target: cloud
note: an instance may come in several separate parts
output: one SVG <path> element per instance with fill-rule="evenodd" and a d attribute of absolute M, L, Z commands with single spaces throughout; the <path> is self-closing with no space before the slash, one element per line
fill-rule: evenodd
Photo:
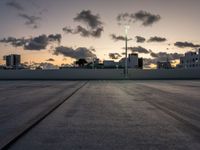
<path fill-rule="evenodd" d="M 168 58 L 169 61 L 173 61 L 179 59 L 181 58 L 179 57 L 183 57 L 183 54 L 175 53 L 169 53 L 163 52 L 155 53 L 151 51 L 151 56 L 154 58 L 144 58 L 143 61 L 144 59 L 144 64 L 145 68 L 147 68 L 152 64 L 156 65 L 158 61 L 167 61 Z"/>
<path fill-rule="evenodd" d="M 154 24 L 154 23 L 159 21 L 161 19 L 160 15 L 155 15 L 145 11 L 143 11 L 142 10 L 138 12 L 133 15 L 132 14 L 132 18 L 135 18 L 136 21 L 141 21 L 142 23 L 142 25 L 147 26 Z"/>
<path fill-rule="evenodd" d="M 37 65 L 39 66 L 43 69 L 48 69 L 46 70 L 51 69 L 59 69 L 59 66 L 55 65 L 51 63 L 46 62 L 42 62 Z"/>
<path fill-rule="evenodd" d="M 56 47 L 55 52 L 54 50 L 54 55 L 63 55 L 63 56 L 72 58 L 77 59 L 89 59 L 96 58 L 96 55 L 90 50 L 84 47 L 80 47 L 76 49 L 74 49 L 70 47 L 59 46 L 61 47 Z"/>
<path fill-rule="evenodd" d="M 147 40 L 145 38 L 140 36 L 136 36 L 135 38 L 136 38 L 137 43 L 143 43 Z"/>
<path fill-rule="evenodd" d="M 156 37 L 152 37 L 147 41 L 150 42 L 163 42 L 167 41 L 167 39 L 162 37 L 160 37 L 154 36 Z"/>
<path fill-rule="evenodd" d="M 117 21 L 120 22 L 126 22 L 126 24 L 129 23 L 127 24 L 138 22 L 138 21 L 142 23 L 143 26 L 150 26 L 157 22 L 161 19 L 161 16 L 159 15 L 157 15 L 141 10 L 135 13 L 122 13 L 117 16 Z"/>
<path fill-rule="evenodd" d="M 143 58 L 143 62 L 144 68 L 151 68 L 150 65 L 152 64 L 156 65 L 157 64 L 157 60 L 155 59 L 147 58 Z"/>
<path fill-rule="evenodd" d="M 50 61 L 51 62 L 56 61 L 52 58 L 50 58 L 45 61 Z"/>
<path fill-rule="evenodd" d="M 6 5 L 15 9 L 22 11 L 24 10 L 24 8 L 21 4 L 16 1 L 9 1 L 11 2 L 7 2 Z"/>
<path fill-rule="evenodd" d="M 101 27 L 97 28 L 97 29 L 92 31 L 91 35 L 93 36 L 91 37 L 96 37 L 97 38 L 101 37 L 101 35 L 104 30 L 104 28 L 102 27 Z"/>
<path fill-rule="evenodd" d="M 164 52 L 160 52 L 158 53 L 154 53 L 158 56 L 154 58 L 160 59 L 158 60 L 161 61 L 166 61 L 167 59 L 171 61 L 172 60 L 181 59 L 179 58 L 183 56 L 183 54 L 175 53 L 168 53 Z"/>
<path fill-rule="evenodd" d="M 51 41 L 55 42 L 56 41 L 60 43 L 62 38 L 61 34 L 57 34 L 53 35 L 55 34 L 51 34 L 48 36 L 48 40 Z"/>
<path fill-rule="evenodd" d="M 126 37 L 124 36 L 118 35 L 120 36 L 114 35 L 116 34 L 111 34 L 110 36 L 113 40 L 117 42 L 118 41 L 125 41 L 126 39 Z M 131 39 L 131 38 L 127 40 L 129 41 L 133 39 Z"/>
<path fill-rule="evenodd" d="M 81 26 L 77 26 L 77 27 L 74 32 L 74 34 L 76 34 L 81 33 L 79 34 L 83 37 L 89 37 L 91 35 L 90 31 Z"/>
<path fill-rule="evenodd" d="M 82 22 L 86 24 L 87 25 L 88 25 L 93 29 L 95 29 L 101 27 L 103 23 L 101 22 L 100 17 L 97 13 L 97 15 L 93 15 L 91 11 L 89 10 L 84 10 L 79 13 L 77 15 L 74 19 L 74 21 Z"/>
<path fill-rule="evenodd" d="M 20 14 L 19 13 L 19 17 L 20 17 L 26 20 L 25 23 L 25 25 L 30 26 L 34 29 L 35 29 L 39 27 L 38 22 L 40 19 L 41 21 L 41 17 L 34 16 L 30 16 L 26 14 L 22 14 L 24 13 Z"/>
<path fill-rule="evenodd" d="M 112 34 L 110 35 L 113 40 L 116 41 L 125 41 L 126 40 L 125 36 L 118 36 L 114 34 Z"/>
<path fill-rule="evenodd" d="M 90 37 L 99 38 L 104 29 L 103 28 L 99 28 L 92 30 L 88 30 L 85 28 L 79 25 L 74 29 L 73 29 L 70 27 L 64 27 L 63 30 L 65 33 L 72 34 L 79 34 L 83 37 Z"/>
<path fill-rule="evenodd" d="M 188 42 L 177 42 L 173 45 L 180 48 L 199 48 L 200 46 L 199 44 L 195 44 Z"/>
<path fill-rule="evenodd" d="M 160 56 L 156 53 L 152 52 L 150 53 L 151 57 L 155 57 L 153 58 L 158 57 Z"/>
<path fill-rule="evenodd" d="M 128 13 L 122 13 L 117 16 L 117 21 L 121 22 L 119 21 L 125 21 L 129 19 L 131 19 L 133 19 L 129 17 L 132 16 Z M 130 21 L 131 21 L 132 20 L 130 20 Z"/>
<path fill-rule="evenodd" d="M 119 53 L 109 53 L 109 57 L 112 59 L 118 59 L 122 57 Z"/>
<path fill-rule="evenodd" d="M 133 53 L 138 52 L 136 53 L 141 53 L 148 54 L 149 53 L 149 49 L 148 51 L 147 49 L 140 46 L 136 47 L 128 47 L 128 50 L 131 50 Z"/>
<path fill-rule="evenodd" d="M 58 42 L 60 43 L 62 36 L 59 34 L 54 34 L 56 35 L 51 34 L 50 35 L 46 36 L 48 35 L 41 35 L 37 37 L 30 39 L 30 40 L 25 46 L 24 44 L 24 49 L 27 50 L 39 50 L 46 49 L 46 48 L 50 43 L 51 42 Z"/>
<path fill-rule="evenodd" d="M 26 38 L 28 39 L 22 38 L 17 38 L 11 37 L 5 38 L 1 40 L 0 41 L 2 43 L 7 43 L 15 47 L 23 47 L 24 50 L 39 50 L 46 49 L 46 48 L 50 43 L 55 42 L 60 42 L 62 37 L 61 36 L 60 34 L 54 34 L 56 35 L 51 34 L 49 35 L 42 35 L 32 38 Z"/>
<path fill-rule="evenodd" d="M 62 30 L 66 33 L 75 34 L 74 31 L 75 30 L 68 26 L 64 27 Z"/>
<path fill-rule="evenodd" d="M 43 35 L 36 37 L 30 40 L 30 42 L 25 45 L 24 44 L 24 49 L 27 50 L 39 50 L 46 49 L 47 46 L 49 41 L 47 36 L 46 35 Z"/>
<path fill-rule="evenodd" d="M 7 37 L 9 38 L 5 38 L 1 40 L 0 41 L 2 43 L 6 43 L 10 44 L 15 47 L 25 46 L 24 45 L 29 41 L 27 39 L 23 38 Z"/>
<path fill-rule="evenodd" d="M 80 36 L 85 37 L 92 37 L 97 38 L 101 37 L 101 35 L 104 30 L 103 24 L 101 20 L 99 15 L 93 15 L 91 11 L 89 10 L 84 10 L 78 14 L 77 15 L 74 19 L 74 21 L 85 23 L 86 27 L 79 25 L 74 28 L 69 27 L 71 26 L 67 26 L 63 28 L 63 31 L 68 34 L 80 34 Z"/>

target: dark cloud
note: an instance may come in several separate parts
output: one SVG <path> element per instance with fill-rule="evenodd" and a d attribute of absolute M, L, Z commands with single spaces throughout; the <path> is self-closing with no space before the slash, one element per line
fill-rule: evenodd
<path fill-rule="evenodd" d="M 150 42 L 163 42 L 167 41 L 167 39 L 162 37 L 158 37 L 157 36 L 153 37 L 149 37 L 151 38 L 147 41 Z"/>
<path fill-rule="evenodd" d="M 104 31 L 103 27 L 101 27 L 97 28 L 97 29 L 92 31 L 91 35 L 93 36 L 91 37 L 96 37 L 97 38 L 101 37 L 102 32 Z"/>
<path fill-rule="evenodd" d="M 78 27 L 72 28 L 68 26 L 67 26 L 63 28 L 63 31 L 68 34 L 79 34 L 83 37 L 92 37 L 97 38 L 101 37 L 102 32 L 104 31 L 103 24 L 100 19 L 100 16 L 98 15 L 93 15 L 91 11 L 89 10 L 84 10 L 78 14 L 74 19 L 75 21 L 82 22 L 86 25 L 88 26 L 86 27 L 84 27 L 80 25 L 76 26 Z"/>
<path fill-rule="evenodd" d="M 148 26 L 152 25 L 157 22 L 161 19 L 161 16 L 159 15 L 155 15 L 145 11 L 142 10 L 140 11 L 139 12 L 130 14 L 131 13 L 122 13 L 117 16 L 117 21 L 120 22 L 133 23 L 137 21 L 143 22 L 142 23 L 143 26 Z"/>
<path fill-rule="evenodd" d="M 135 38 L 136 38 L 137 43 L 143 43 L 147 40 L 145 38 L 140 36 L 136 36 Z"/>
<path fill-rule="evenodd" d="M 89 37 L 91 34 L 92 36 L 92 32 L 91 32 L 83 27 L 81 26 L 77 26 L 77 27 L 74 32 L 74 34 L 78 34 L 78 33 L 83 37 Z"/>
<path fill-rule="evenodd" d="M 93 15 L 91 11 L 89 10 L 83 10 L 82 12 L 78 13 L 76 17 L 73 19 L 76 21 L 82 22 L 86 24 L 87 25 L 88 25 L 93 29 L 95 29 L 101 27 L 103 23 L 101 22 L 100 17 L 97 13 L 97 15 Z"/>
<path fill-rule="evenodd" d="M 61 47 L 56 47 L 55 52 L 54 50 L 54 55 L 62 55 L 68 57 L 75 58 L 73 59 L 78 59 L 82 58 L 83 59 L 87 59 L 96 58 L 96 55 L 90 50 L 86 48 L 82 47 L 76 48 L 78 49 L 72 49 L 74 48 L 59 46 Z"/>
<path fill-rule="evenodd" d="M 17 47 L 24 46 L 28 41 L 28 40 L 24 38 L 20 38 L 8 37 L 9 38 L 5 38 L 1 40 L 0 41 L 2 43 L 7 43 L 15 47 Z"/>
<path fill-rule="evenodd" d="M 183 56 L 183 54 L 175 53 L 168 53 L 164 52 L 160 52 L 158 53 L 154 53 L 158 56 L 154 58 L 160 59 L 157 61 L 166 61 L 167 59 L 171 61 L 172 60 L 181 59 L 179 58 Z"/>
<path fill-rule="evenodd" d="M 50 58 L 45 61 L 50 61 L 51 62 L 56 61 L 52 58 Z"/>
<path fill-rule="evenodd" d="M 51 34 L 49 35 L 42 35 L 32 38 L 24 39 L 26 38 L 15 38 L 13 37 L 5 38 L 1 40 L 0 41 L 2 43 L 7 43 L 15 47 L 23 47 L 25 51 L 26 50 L 39 50 L 46 49 L 46 48 L 50 43 L 55 42 L 60 42 L 62 37 L 61 36 L 60 34 L 54 34 L 56 35 Z"/>
<path fill-rule="evenodd" d="M 24 49 L 27 50 L 39 50 L 46 49 L 47 46 L 49 41 L 48 37 L 46 35 L 43 35 L 36 37 L 30 40 L 30 42 L 25 45 L 24 44 Z"/>
<path fill-rule="evenodd" d="M 118 35 L 120 36 L 114 35 L 116 34 L 111 34 L 110 37 L 115 41 L 125 41 L 126 39 L 126 37 L 124 36 Z M 131 38 L 127 40 L 129 41 L 133 39 L 131 39 Z"/>
<path fill-rule="evenodd" d="M 110 35 L 113 40 L 116 41 L 125 41 L 126 40 L 125 36 L 118 36 L 114 34 L 112 34 Z"/>
<path fill-rule="evenodd" d="M 157 64 L 157 60 L 155 59 L 147 58 L 143 58 L 143 62 L 144 68 L 151 68 L 150 65 L 152 64 L 156 65 Z"/>
<path fill-rule="evenodd" d="M 148 54 L 149 53 L 149 49 L 148 51 L 147 49 L 140 46 L 136 47 L 128 47 L 128 50 L 132 51 L 133 53 L 138 52 L 136 53 L 141 53 Z"/>
<path fill-rule="evenodd" d="M 132 14 L 132 18 L 136 19 L 136 21 L 141 21 L 142 23 L 142 25 L 147 26 L 154 24 L 154 23 L 159 21 L 161 19 L 160 15 L 155 15 L 145 11 L 143 11 L 142 10 L 138 12 L 133 15 Z"/>
<path fill-rule="evenodd" d="M 72 34 L 79 34 L 83 37 L 90 37 L 99 38 L 101 35 L 104 29 L 103 28 L 103 27 L 91 30 L 89 30 L 79 25 L 74 29 L 73 29 L 70 27 L 64 27 L 63 30 L 65 33 Z"/>
<path fill-rule="evenodd" d="M 30 26 L 34 29 L 38 28 L 39 27 L 38 22 L 40 19 L 41 21 L 41 17 L 34 16 L 30 16 L 26 14 L 19 14 L 19 18 L 20 17 L 26 20 L 25 23 L 25 25 Z"/>
<path fill-rule="evenodd" d="M 67 26 L 63 28 L 63 31 L 66 33 L 74 34 L 74 29 L 73 29 L 70 27 Z"/>
<path fill-rule="evenodd" d="M 131 19 L 130 16 L 130 14 L 128 13 L 122 13 L 117 16 L 117 21 L 125 21 L 129 19 Z"/>
<path fill-rule="evenodd" d="M 11 2 L 7 2 L 6 5 L 15 9 L 22 11 L 24 10 L 24 8 L 21 4 L 16 1 L 9 1 Z"/>
<path fill-rule="evenodd" d="M 155 57 L 153 58 L 160 56 L 156 53 L 152 52 L 150 53 L 151 57 Z"/>
<path fill-rule="evenodd" d="M 183 54 L 175 53 L 169 53 L 163 52 L 155 53 L 151 51 L 150 55 L 154 58 L 144 58 L 144 63 L 145 67 L 147 67 L 152 64 L 156 65 L 158 61 L 168 61 L 166 60 L 173 61 L 179 59 L 181 58 L 179 57 L 183 57 Z"/>
<path fill-rule="evenodd" d="M 112 59 L 118 59 L 122 57 L 119 53 L 109 53 L 109 57 Z"/>
<path fill-rule="evenodd" d="M 48 36 L 48 40 L 51 41 L 55 42 L 56 41 L 60 43 L 62 38 L 61 34 L 57 34 L 53 35 L 55 34 L 51 34 Z"/>
<path fill-rule="evenodd" d="M 199 44 L 195 44 L 188 42 L 177 42 L 174 44 L 176 47 L 183 48 L 196 48 L 200 47 L 200 45 Z"/>
<path fill-rule="evenodd" d="M 89 49 L 90 51 L 95 52 L 96 52 L 96 49 L 95 48 L 91 46 Z"/>

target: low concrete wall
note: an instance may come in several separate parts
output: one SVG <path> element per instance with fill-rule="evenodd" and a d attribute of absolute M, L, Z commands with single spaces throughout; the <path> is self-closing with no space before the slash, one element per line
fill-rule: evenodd
<path fill-rule="evenodd" d="M 143 70 L 129 69 L 129 71 L 128 78 L 124 78 L 123 69 L 94 69 L 96 70 L 88 69 L 64 69 L 62 70 L 0 70 L 0 80 L 102 80 L 119 80 L 123 79 L 140 80 L 172 79 L 200 79 L 200 69 L 191 69 L 163 70 Z"/>
<path fill-rule="evenodd" d="M 129 70 L 129 79 L 143 79 L 152 80 L 157 79 L 155 80 L 164 79 L 175 79 L 179 80 L 184 79 L 200 79 L 200 69 L 178 69 L 170 70 L 162 69 L 160 70 Z"/>
<path fill-rule="evenodd" d="M 0 79 L 3 80 L 15 79 L 19 80 L 23 79 L 24 80 L 53 80 L 51 79 L 60 80 L 87 80 L 92 79 L 90 80 L 101 79 L 114 79 L 112 80 L 119 79 L 123 79 L 124 75 L 123 74 L 123 70 L 109 69 L 94 69 L 96 70 L 88 69 L 62 69 L 60 70 L 1 70 L 0 73 Z"/>

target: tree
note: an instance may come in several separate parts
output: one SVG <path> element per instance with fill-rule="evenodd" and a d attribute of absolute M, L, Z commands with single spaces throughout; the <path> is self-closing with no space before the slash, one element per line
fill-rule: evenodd
<path fill-rule="evenodd" d="M 80 59 L 75 62 L 79 67 L 84 67 L 86 63 L 87 65 L 88 62 L 84 59 Z"/>

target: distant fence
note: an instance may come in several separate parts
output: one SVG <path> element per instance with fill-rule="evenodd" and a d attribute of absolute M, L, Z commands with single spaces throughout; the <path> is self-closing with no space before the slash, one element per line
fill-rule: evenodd
<path fill-rule="evenodd" d="M 200 79 L 200 69 L 187 69 L 161 70 L 145 70 L 133 69 L 129 69 L 128 77 L 126 79 L 124 76 L 123 69 L 63 69 L 59 70 L 0 70 L 0 80 L 121 80 L 123 79 L 140 80 L 167 79 Z"/>

